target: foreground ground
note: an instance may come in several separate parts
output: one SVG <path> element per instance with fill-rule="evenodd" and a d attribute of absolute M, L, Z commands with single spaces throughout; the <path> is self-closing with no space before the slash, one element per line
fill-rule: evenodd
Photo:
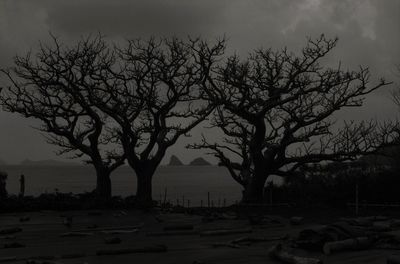
<path fill-rule="evenodd" d="M 7 263 L 84 263 L 92 264 L 97 263 L 190 263 L 218 264 L 227 263 L 282 263 L 272 259 L 268 255 L 268 250 L 279 242 L 283 242 L 278 239 L 285 237 L 295 237 L 299 231 L 305 228 L 320 226 L 333 219 L 318 217 L 318 213 L 309 217 L 305 216 L 304 222 L 300 225 L 291 225 L 287 217 L 270 215 L 271 223 L 258 226 L 250 226 L 248 218 L 237 218 L 235 214 L 227 212 L 222 215 L 224 219 L 209 219 L 205 222 L 203 216 L 178 213 L 164 213 L 157 211 L 149 213 L 134 210 L 118 211 L 107 211 L 75 211 L 65 212 L 45 211 L 29 213 L 5 214 L 0 214 L 0 230 L 5 230 L 16 227 L 23 229 L 13 234 L 0 234 L 0 261 L 8 261 Z M 311 253 L 296 249 L 296 254 L 320 258 L 325 263 L 386 263 L 387 256 L 397 254 L 396 250 L 367 250 L 339 252 L 328 256 L 318 252 Z M 107 255 L 97 255 L 99 250 L 138 249 L 145 247 L 152 247 L 158 245 L 166 245 L 166 252 L 153 253 L 134 253 Z M 258 237 L 269 238 L 276 241 L 265 241 L 256 243 L 242 244 L 237 247 L 231 247 L 224 245 L 228 242 L 243 237 Z M 208 230 L 222 230 L 241 230 L 245 233 L 208 236 L 198 234 Z M 179 227 L 183 228 L 193 226 L 194 230 L 174 231 L 164 232 L 165 227 L 169 228 Z M 109 244 L 105 242 L 112 238 L 122 241 L 116 244 Z M 9 248 L 4 248 L 5 245 L 23 246 L 25 247 Z M 179 236 L 170 232 L 183 232 Z M 26 262 L 30 259 L 36 259 L 36 262 Z"/>

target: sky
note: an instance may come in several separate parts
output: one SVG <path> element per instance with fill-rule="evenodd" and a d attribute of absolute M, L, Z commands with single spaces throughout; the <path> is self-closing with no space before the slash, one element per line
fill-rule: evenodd
<path fill-rule="evenodd" d="M 382 77 L 394 83 L 367 97 L 365 105 L 361 108 L 343 112 L 346 117 L 357 120 L 375 118 L 380 120 L 397 118 L 399 112 L 390 99 L 390 91 L 400 86 L 400 73 L 395 66 L 400 64 L 400 0 L 211 0 L 83 0 L 0 0 L 0 67 L 12 67 L 12 57 L 17 54 L 21 55 L 38 47 L 39 42 L 49 41 L 49 31 L 68 44 L 84 36 L 101 32 L 109 40 L 117 43 L 125 39 L 153 36 L 200 36 L 206 39 L 213 39 L 225 35 L 228 40 L 228 50 L 244 57 L 253 49 L 261 47 L 279 49 L 286 46 L 295 52 L 305 45 L 307 37 L 317 38 L 322 33 L 329 37 L 339 37 L 338 45 L 328 58 L 331 63 L 340 63 L 350 69 L 356 69 L 361 65 L 370 67 L 373 80 Z M 0 159 L 10 163 L 17 163 L 24 159 L 64 159 L 55 155 L 55 147 L 47 144 L 43 136 L 31 127 L 39 126 L 37 122 L 24 119 L 16 115 L 0 111 Z M 193 133 L 193 138 L 180 140 L 167 155 L 175 154 L 186 163 L 201 153 L 183 148 L 187 143 L 195 140 L 202 130 L 199 126 Z M 0 78 L 0 85 L 5 85 L 4 79 Z"/>

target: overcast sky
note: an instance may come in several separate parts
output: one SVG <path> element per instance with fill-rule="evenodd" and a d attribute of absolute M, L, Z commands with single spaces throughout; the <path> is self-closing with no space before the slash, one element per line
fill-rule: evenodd
<path fill-rule="evenodd" d="M 396 65 L 400 65 L 400 0 L 224 0 L 131 0 L 70 0 L 66 1 L 48 0 L 0 0 L 0 67 L 10 67 L 14 54 L 22 54 L 37 47 L 39 41 L 49 40 L 48 32 L 52 32 L 66 42 L 74 41 L 87 34 L 101 32 L 112 41 L 153 35 L 157 36 L 182 35 L 200 35 L 205 38 L 214 38 L 225 34 L 229 40 L 229 50 L 235 51 L 244 58 L 252 48 L 265 47 L 280 48 L 284 46 L 296 50 L 304 45 L 307 36 L 316 37 L 323 33 L 330 37 L 339 37 L 339 44 L 330 57 L 330 61 L 342 61 L 343 65 L 352 68 L 362 65 L 370 66 L 373 76 L 385 78 L 399 85 L 400 73 L 396 72 Z M 37 160 L 42 159 L 55 158 L 54 147 L 47 145 L 41 135 L 30 127 L 37 123 L 0 111 L 0 159 L 10 163 L 15 163 L 26 158 Z M 345 116 L 356 119 L 383 118 L 396 118 L 397 112 L 390 99 L 389 92 L 393 85 L 370 96 L 362 109 L 354 110 Z M 182 140 L 171 150 L 185 162 L 200 154 L 193 151 L 187 151 L 183 147 L 188 140 Z"/>

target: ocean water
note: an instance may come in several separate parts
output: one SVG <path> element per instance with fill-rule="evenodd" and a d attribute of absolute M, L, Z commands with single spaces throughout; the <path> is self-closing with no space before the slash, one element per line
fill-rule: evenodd
<path fill-rule="evenodd" d="M 163 199 L 165 190 L 167 190 L 167 199 L 176 204 L 178 198 L 180 204 L 184 196 L 185 201 L 190 200 L 190 206 L 198 206 L 203 199 L 204 206 L 207 202 L 207 193 L 210 192 L 210 198 L 214 203 L 215 206 L 222 205 L 226 200 L 226 204 L 231 204 L 241 199 L 242 187 L 232 179 L 225 168 L 216 166 L 160 166 L 156 172 L 153 179 L 153 199 L 158 200 Z M 80 193 L 88 191 L 92 191 L 95 187 L 95 170 L 90 166 L 59 166 L 55 167 L 47 166 L 16 166 L 4 166 L 0 168 L 8 173 L 7 185 L 7 189 L 10 194 L 18 194 L 19 190 L 19 178 L 21 174 L 25 174 L 25 191 L 26 195 L 35 195 L 54 192 L 56 189 L 60 192 L 65 192 Z M 119 167 L 111 176 L 113 195 L 120 195 L 124 197 L 135 194 L 136 188 L 136 178 L 134 173 L 131 168 L 127 166 Z"/>

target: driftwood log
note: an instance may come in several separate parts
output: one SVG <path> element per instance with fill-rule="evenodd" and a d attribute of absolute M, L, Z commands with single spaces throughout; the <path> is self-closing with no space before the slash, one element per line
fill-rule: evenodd
<path fill-rule="evenodd" d="M 64 233 L 59 236 L 63 237 L 84 237 L 93 235 L 93 233 L 83 232 L 66 232 L 68 233 Z"/>
<path fill-rule="evenodd" d="M 6 235 L 13 234 L 19 232 L 23 231 L 22 230 L 21 228 L 15 227 L 13 228 L 9 228 L 0 230 L 0 235 Z"/>
<path fill-rule="evenodd" d="M 19 220 L 21 222 L 25 222 L 30 221 L 30 217 L 20 217 Z"/>
<path fill-rule="evenodd" d="M 234 234 L 247 233 L 251 233 L 253 229 L 249 228 L 244 228 L 242 229 L 227 229 L 215 230 L 211 230 L 200 232 L 200 235 L 203 236 L 212 236 L 227 235 Z"/>
<path fill-rule="evenodd" d="M 400 255 L 391 255 L 393 256 L 389 256 L 387 259 L 387 264 L 400 264 Z"/>
<path fill-rule="evenodd" d="M 7 240 L 14 239 L 17 237 L 13 235 L 14 236 L 0 236 L 0 239 L 6 239 Z"/>
<path fill-rule="evenodd" d="M 149 236 L 179 236 L 194 235 L 198 235 L 198 232 L 193 230 L 179 230 L 177 231 L 172 231 L 154 232 L 150 232 L 145 235 Z"/>
<path fill-rule="evenodd" d="M 262 224 L 253 226 L 257 229 L 263 229 L 278 228 L 285 227 L 286 225 L 282 223 L 270 223 L 266 224 Z"/>
<path fill-rule="evenodd" d="M 107 227 L 91 228 L 90 227 L 90 231 L 93 232 L 111 231 L 116 230 L 129 230 L 140 229 L 145 224 L 138 224 L 140 225 L 124 226 Z M 89 230 L 85 229 L 80 229 L 78 230 L 74 230 L 70 232 L 86 232 Z"/>
<path fill-rule="evenodd" d="M 112 237 L 110 238 L 105 238 L 105 240 L 104 240 L 106 244 L 119 244 L 121 243 L 121 239 L 117 237 Z"/>
<path fill-rule="evenodd" d="M 324 254 L 329 255 L 333 252 L 337 251 L 348 250 L 360 250 L 365 249 L 371 246 L 372 242 L 368 237 L 357 237 L 357 238 L 342 240 L 340 241 L 328 242 L 323 246 L 323 250 Z"/>
<path fill-rule="evenodd" d="M 130 230 L 108 230 L 100 231 L 101 233 L 106 234 L 127 234 L 138 233 L 139 231 L 139 229 L 132 229 Z"/>
<path fill-rule="evenodd" d="M 270 249 L 269 254 L 272 258 L 276 259 L 284 263 L 291 264 L 323 264 L 322 260 L 314 258 L 303 257 L 295 255 L 283 249 L 282 245 L 278 244 Z"/>
<path fill-rule="evenodd" d="M 15 256 L 11 256 L 7 257 L 1 257 L 0 259 L 0 263 L 3 262 L 7 262 L 16 261 L 17 259 L 17 257 Z"/>
<path fill-rule="evenodd" d="M 267 242 L 275 241 L 284 240 L 288 238 L 287 234 L 286 236 L 265 237 L 243 237 L 235 239 L 229 242 L 235 244 L 248 243 Z"/>
<path fill-rule="evenodd" d="M 62 264 L 61 262 L 49 261 L 44 261 L 32 260 L 28 260 L 27 259 L 26 264 Z"/>
<path fill-rule="evenodd" d="M 290 219 L 290 223 L 293 225 L 299 225 L 303 223 L 304 218 L 302 217 L 291 217 Z"/>
<path fill-rule="evenodd" d="M 221 247 L 239 248 L 240 248 L 240 246 L 236 244 L 232 243 L 216 242 L 218 243 L 213 243 L 212 246 L 216 248 Z"/>
<path fill-rule="evenodd" d="M 277 237 L 243 237 L 232 240 L 228 242 L 221 242 L 213 243 L 212 246 L 215 247 L 223 247 L 240 248 L 240 246 L 246 245 L 251 245 L 252 243 L 265 242 L 275 241 L 287 239 L 287 236 L 281 236 Z"/>
<path fill-rule="evenodd" d="M 62 259 L 73 259 L 86 257 L 86 254 L 84 253 L 73 253 L 69 254 L 64 254 L 59 257 Z"/>
<path fill-rule="evenodd" d="M 98 250 L 95 254 L 99 256 L 104 255 L 119 255 L 124 254 L 143 253 L 151 253 L 166 252 L 168 248 L 164 245 L 154 245 L 156 246 L 140 247 L 135 248 L 115 249 L 110 249 Z"/>
<path fill-rule="evenodd" d="M 194 228 L 194 226 L 190 224 L 176 224 L 172 225 L 168 225 L 164 227 L 164 231 L 168 231 L 185 230 L 193 230 Z"/>
<path fill-rule="evenodd" d="M 11 242 L 13 243 L 8 243 L 4 244 L 4 248 L 19 248 L 26 247 L 26 245 L 18 242 Z"/>

